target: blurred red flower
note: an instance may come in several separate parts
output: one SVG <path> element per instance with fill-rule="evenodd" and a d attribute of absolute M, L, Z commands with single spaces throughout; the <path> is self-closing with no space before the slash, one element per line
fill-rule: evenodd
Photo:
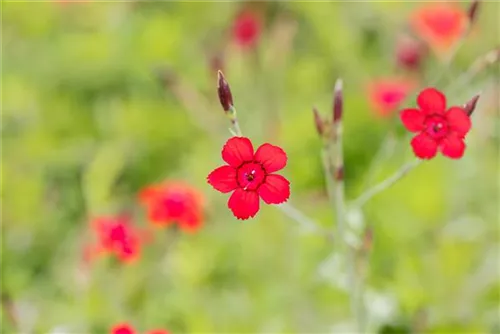
<path fill-rule="evenodd" d="M 90 246 L 86 250 L 86 257 L 90 259 L 99 254 L 108 253 L 115 254 L 119 260 L 126 262 L 130 262 L 135 260 L 139 257 L 141 248 L 141 233 L 131 225 L 128 218 L 123 216 L 116 217 L 98 217 L 92 220 L 91 225 L 92 228 L 97 240 L 97 246 Z"/>
<path fill-rule="evenodd" d="M 135 334 L 137 333 L 134 328 L 130 325 L 126 323 L 122 323 L 112 327 L 110 334 Z M 146 333 L 148 334 L 170 334 L 170 332 L 166 330 L 162 329 L 154 329 L 156 330 L 151 330 Z"/>
<path fill-rule="evenodd" d="M 469 19 L 467 12 L 455 3 L 447 2 L 449 3 L 429 3 L 423 6 L 414 13 L 411 19 L 412 26 L 416 33 L 434 49 L 439 54 L 447 52 L 463 35 L 467 28 Z"/>
<path fill-rule="evenodd" d="M 397 78 L 381 78 L 373 81 L 368 84 L 368 97 L 372 108 L 378 116 L 385 117 L 392 115 L 397 110 L 399 106 L 406 98 L 411 91 L 415 86 L 414 82 L 407 79 Z"/>
<path fill-rule="evenodd" d="M 136 332 L 133 328 L 132 326 L 127 323 L 121 323 L 116 325 L 111 328 L 110 334 L 135 334 Z"/>
<path fill-rule="evenodd" d="M 259 17 L 256 13 L 246 10 L 248 11 L 244 11 L 237 16 L 233 24 L 233 39 L 236 44 L 242 47 L 250 47 L 255 45 L 259 38 L 261 33 L 261 22 Z"/>
<path fill-rule="evenodd" d="M 183 231 L 194 232 L 203 226 L 203 218 L 204 197 L 202 193 L 190 185 L 180 181 L 168 181 L 163 183 L 146 187 L 139 194 L 139 202 L 144 205 L 148 212 L 148 218 L 152 223 L 160 226 L 164 226 L 176 223 Z"/>
<path fill-rule="evenodd" d="M 420 93 L 417 98 L 417 102 L 419 109 L 405 109 L 401 111 L 400 116 L 405 127 L 411 132 L 420 132 L 411 141 L 411 145 L 416 156 L 422 159 L 430 159 L 435 156 L 439 147 L 443 155 L 453 159 L 457 159 L 463 156 L 465 148 L 464 138 L 471 127 L 471 122 L 469 117 L 463 108 L 454 106 L 446 110 L 446 98 L 441 92 L 434 88 L 427 88 Z"/>
<path fill-rule="evenodd" d="M 427 50 L 423 43 L 409 36 L 405 35 L 401 35 L 397 40 L 395 53 L 397 65 L 401 68 L 412 71 L 420 69 L 423 61 L 427 53 Z"/>
<path fill-rule="evenodd" d="M 215 189 L 223 193 L 233 192 L 228 201 L 228 206 L 236 217 L 243 220 L 255 216 L 259 209 L 260 197 L 268 204 L 279 204 L 287 201 L 290 195 L 290 182 L 282 176 L 273 173 L 284 168 L 287 162 L 287 155 L 281 148 L 267 143 L 260 146 L 255 153 L 251 141 L 245 137 L 232 137 L 225 144 L 222 151 L 222 158 L 228 164 L 214 170 L 208 175 L 207 180 Z"/>

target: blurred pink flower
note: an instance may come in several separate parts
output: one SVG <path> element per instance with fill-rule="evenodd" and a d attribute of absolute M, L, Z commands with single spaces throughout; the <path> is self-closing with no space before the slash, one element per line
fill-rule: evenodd
<path fill-rule="evenodd" d="M 242 47 L 251 47 L 255 45 L 259 38 L 261 33 L 261 22 L 259 16 L 255 13 L 248 10 L 244 11 L 237 16 L 233 24 L 233 39 L 236 44 Z"/>
<path fill-rule="evenodd" d="M 393 77 L 387 77 L 374 80 L 368 84 L 368 98 L 371 106 L 377 116 L 384 117 L 390 116 L 395 112 L 396 112 L 399 106 L 404 100 L 415 86 L 414 82 L 408 79 Z"/>

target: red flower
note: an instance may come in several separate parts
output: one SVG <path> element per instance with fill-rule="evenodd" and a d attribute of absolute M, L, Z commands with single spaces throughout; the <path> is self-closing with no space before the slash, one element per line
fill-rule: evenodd
<path fill-rule="evenodd" d="M 280 148 L 267 143 L 260 146 L 255 153 L 251 141 L 244 137 L 232 137 L 225 144 L 222 151 L 222 158 L 228 164 L 214 170 L 208 175 L 207 180 L 215 189 L 223 193 L 233 192 L 228 201 L 228 206 L 238 219 L 247 219 L 256 215 L 259 209 L 260 196 L 266 204 L 279 204 L 287 201 L 290 195 L 290 182 L 282 176 L 273 173 L 284 168 L 287 162 L 287 154 Z"/>
<path fill-rule="evenodd" d="M 261 29 L 261 23 L 259 17 L 254 13 L 250 11 L 244 11 L 237 16 L 234 22 L 233 27 L 233 39 L 239 46 L 244 47 L 250 47 L 254 45 L 257 41 L 260 35 Z"/>
<path fill-rule="evenodd" d="M 151 330 L 146 333 L 148 334 L 170 334 L 170 332 L 166 330 L 162 329 L 154 329 L 156 330 Z"/>
<path fill-rule="evenodd" d="M 411 23 L 416 33 L 425 41 L 438 53 L 442 53 L 448 51 L 463 35 L 467 28 L 468 22 L 468 17 L 466 11 L 461 8 L 457 5 L 452 3 L 429 3 L 417 10 L 412 17 Z"/>
<path fill-rule="evenodd" d="M 372 82 L 368 85 L 368 93 L 371 106 L 378 116 L 386 117 L 392 115 L 392 113 L 396 111 L 399 106 L 406 98 L 415 85 L 413 82 L 405 79 L 393 78 L 381 78 L 383 79 L 378 79 Z"/>
<path fill-rule="evenodd" d="M 417 103 L 420 109 L 408 109 L 402 110 L 400 116 L 405 127 L 412 132 L 420 132 L 411 140 L 411 145 L 416 156 L 422 159 L 432 159 L 436 154 L 439 147 L 443 155 L 455 159 L 462 158 L 465 148 L 464 138 L 471 127 L 471 122 L 464 109 L 460 107 L 451 107 L 446 111 L 446 98 L 441 92 L 433 88 L 427 88 L 421 92 L 417 98 Z"/>
<path fill-rule="evenodd" d="M 149 186 L 142 190 L 139 195 L 139 200 L 146 208 L 148 212 L 148 218 L 152 223 L 160 226 L 164 226 L 177 223 L 181 229 L 189 232 L 193 232 L 203 226 L 203 213 L 204 197 L 198 190 L 187 184 L 179 181 L 169 181 L 161 184 Z"/>
<path fill-rule="evenodd" d="M 110 334 L 134 334 L 136 333 L 133 327 L 127 323 L 123 323 L 116 325 L 111 328 Z"/>
<path fill-rule="evenodd" d="M 141 243 L 140 233 L 131 225 L 126 217 L 98 217 L 92 221 L 92 226 L 97 238 L 97 245 L 90 250 L 95 254 L 110 253 L 115 254 L 122 262 L 129 262 L 137 259 L 140 253 Z"/>

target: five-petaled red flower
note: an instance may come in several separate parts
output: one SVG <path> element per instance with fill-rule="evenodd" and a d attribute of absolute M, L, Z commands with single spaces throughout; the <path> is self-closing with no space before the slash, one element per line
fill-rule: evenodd
<path fill-rule="evenodd" d="M 116 217 L 99 217 L 92 220 L 91 224 L 97 240 L 97 245 L 86 250 L 86 256 L 90 256 L 105 253 L 110 253 L 116 255 L 118 259 L 124 262 L 130 262 L 138 258 L 141 250 L 141 233 L 131 225 L 127 217 L 120 216 Z"/>
<path fill-rule="evenodd" d="M 375 80 L 369 83 L 368 88 L 369 101 L 372 109 L 375 111 L 378 116 L 385 117 L 392 115 L 414 87 L 414 83 L 408 79 L 398 78 L 392 78 L 383 78 Z"/>
<path fill-rule="evenodd" d="M 411 23 L 415 32 L 435 50 L 439 54 L 445 53 L 463 36 L 468 24 L 468 17 L 466 11 L 454 3 L 430 3 L 425 5 L 418 10 L 414 12 Z"/>
<path fill-rule="evenodd" d="M 260 197 L 266 204 L 279 204 L 287 201 L 290 195 L 290 182 L 282 176 L 273 173 L 284 168 L 287 162 L 287 155 L 281 148 L 267 143 L 260 146 L 255 153 L 251 141 L 245 137 L 232 137 L 227 141 L 222 150 L 222 158 L 228 165 L 217 168 L 208 175 L 207 180 L 215 189 L 223 193 L 233 192 L 228 201 L 228 206 L 238 219 L 247 219 L 256 215 L 259 209 Z"/>
<path fill-rule="evenodd" d="M 254 45 L 257 41 L 260 35 L 261 29 L 261 23 L 260 19 L 254 12 L 250 11 L 244 11 L 237 16 L 234 22 L 233 27 L 233 38 L 236 44 L 242 47 L 250 47 Z"/>
<path fill-rule="evenodd" d="M 135 334 L 137 333 L 135 329 L 130 324 L 126 323 L 121 323 L 117 325 L 116 325 L 111 328 L 110 334 Z M 149 334 L 169 334 L 170 332 L 166 330 L 162 329 L 153 329 L 155 330 L 150 330 L 146 333 Z"/>
<path fill-rule="evenodd" d="M 165 226 L 172 224 L 176 224 L 183 230 L 189 232 L 193 232 L 199 229 L 203 224 L 203 213 L 204 199 L 203 194 L 193 187 L 186 183 L 179 181 L 167 181 L 160 184 L 148 186 L 141 191 L 139 195 L 139 200 L 146 208 L 148 212 L 148 218 L 154 225 Z"/>
<path fill-rule="evenodd" d="M 430 159 L 435 156 L 439 147 L 443 155 L 455 159 L 462 158 L 465 148 L 464 138 L 471 127 L 471 122 L 469 117 L 466 113 L 463 108 L 454 106 L 446 110 L 446 98 L 442 93 L 434 88 L 427 88 L 420 93 L 417 98 L 417 103 L 420 109 L 408 109 L 402 110 L 400 116 L 405 127 L 412 132 L 420 132 L 411 141 L 411 145 L 416 156 L 422 159 Z"/>

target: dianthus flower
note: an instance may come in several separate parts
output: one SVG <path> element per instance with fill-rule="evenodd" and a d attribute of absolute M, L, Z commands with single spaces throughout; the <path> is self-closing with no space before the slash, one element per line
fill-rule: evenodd
<path fill-rule="evenodd" d="M 290 195 L 290 182 L 282 176 L 274 173 L 284 168 L 287 162 L 287 155 L 281 148 L 267 143 L 260 146 L 255 153 L 251 141 L 245 137 L 232 137 L 227 141 L 222 150 L 222 158 L 227 164 L 212 171 L 207 178 L 208 183 L 217 190 L 223 193 L 233 192 L 228 201 L 228 206 L 236 218 L 244 220 L 255 216 L 259 210 L 261 197 L 266 204 L 279 204 L 287 201 Z"/>
<path fill-rule="evenodd" d="M 176 224 L 185 231 L 194 232 L 203 226 L 203 214 L 204 198 L 202 193 L 192 186 L 186 183 L 179 181 L 166 181 L 166 182 L 146 187 L 139 193 L 139 202 L 146 207 L 149 219 L 153 224 L 161 226 Z"/>
<path fill-rule="evenodd" d="M 465 148 L 464 138 L 471 127 L 471 121 L 465 110 L 461 107 L 454 106 L 446 109 L 446 98 L 441 92 L 434 88 L 427 88 L 420 93 L 417 98 L 417 102 L 419 109 L 405 109 L 401 111 L 400 116 L 404 125 L 409 131 L 418 133 L 411 141 L 411 145 L 416 156 L 422 159 L 430 159 L 434 157 L 439 149 L 444 156 L 455 159 L 461 158 L 464 154 Z"/>

